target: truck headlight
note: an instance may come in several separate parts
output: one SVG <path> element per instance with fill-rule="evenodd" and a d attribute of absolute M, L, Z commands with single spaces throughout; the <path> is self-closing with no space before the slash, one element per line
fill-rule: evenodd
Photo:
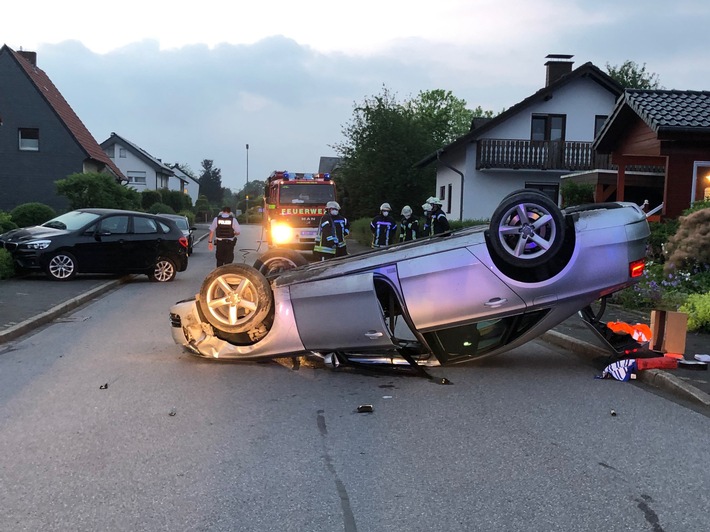
<path fill-rule="evenodd" d="M 271 227 L 271 235 L 273 243 L 278 245 L 279 244 L 289 243 L 289 242 L 293 241 L 293 230 L 288 224 L 282 223 L 274 223 Z"/>

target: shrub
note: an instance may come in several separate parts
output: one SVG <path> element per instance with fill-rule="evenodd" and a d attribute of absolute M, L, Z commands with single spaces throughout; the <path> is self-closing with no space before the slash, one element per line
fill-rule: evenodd
<path fill-rule="evenodd" d="M 656 262 L 661 263 L 665 262 L 664 248 L 669 239 L 677 232 L 679 221 L 674 219 L 672 220 L 666 220 L 659 222 L 649 222 L 651 233 L 649 241 L 648 258 Z"/>
<path fill-rule="evenodd" d="M 13 222 L 19 227 L 25 227 L 39 225 L 55 217 L 56 213 L 53 208 L 45 204 L 36 202 L 32 202 L 19 205 L 13 209 L 10 213 Z"/>
<path fill-rule="evenodd" d="M 2 211 L 0 211 L 0 234 L 9 231 L 18 227 L 16 223 L 12 221 L 10 214 Z"/>
<path fill-rule="evenodd" d="M 562 204 L 563 208 L 585 204 L 594 202 L 594 185 L 590 184 L 579 184 L 570 181 L 563 184 L 561 188 Z"/>
<path fill-rule="evenodd" d="M 8 251 L 4 249 L 0 249 L 0 279 L 7 279 L 13 277 L 15 274 L 14 262 L 11 255 Z"/>
<path fill-rule="evenodd" d="M 134 189 L 125 187 L 119 184 L 112 175 L 101 173 L 74 173 L 56 182 L 57 193 L 68 198 L 70 203 L 70 209 L 77 209 L 89 207 L 98 208 L 113 208 L 135 210 L 140 208 L 140 194 Z"/>
<path fill-rule="evenodd" d="M 688 314 L 688 330 L 693 331 L 699 331 L 710 332 L 710 292 L 700 294 L 693 294 L 689 295 L 685 303 L 678 309 Z"/>
<path fill-rule="evenodd" d="M 159 203 L 163 201 L 162 196 L 160 192 L 155 190 L 145 190 L 140 192 L 141 202 L 142 209 L 149 210 L 155 203 Z"/>
<path fill-rule="evenodd" d="M 187 217 L 189 226 L 194 226 L 195 222 L 195 214 L 191 211 L 187 210 L 183 210 L 177 213 L 177 214 Z"/>
<path fill-rule="evenodd" d="M 689 270 L 702 264 L 710 264 L 710 208 L 705 208 L 680 217 L 678 230 L 668 241 L 666 248 L 666 259 L 665 270 L 668 275 L 674 271 Z"/>
<path fill-rule="evenodd" d="M 175 214 L 175 212 L 170 206 L 163 203 L 158 202 L 153 204 L 147 211 L 153 214 Z"/>

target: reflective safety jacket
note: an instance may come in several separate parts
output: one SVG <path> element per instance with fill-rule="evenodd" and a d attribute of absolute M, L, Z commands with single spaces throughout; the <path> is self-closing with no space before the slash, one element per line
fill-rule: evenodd
<path fill-rule="evenodd" d="M 336 249 L 344 249 L 346 246 L 345 238 L 350 232 L 348 219 L 339 214 L 335 215 L 327 213 L 321 217 L 315 242 L 314 252 L 336 255 Z"/>
<path fill-rule="evenodd" d="M 382 214 L 378 214 L 371 222 L 370 226 L 373 236 L 372 247 L 377 247 L 386 246 L 394 243 L 394 239 L 398 224 L 391 215 L 383 216 Z"/>
<path fill-rule="evenodd" d="M 442 233 L 450 230 L 450 226 L 448 221 L 444 212 L 439 209 L 435 210 L 437 211 L 432 211 L 431 220 L 431 234 L 434 235 Z"/>
<path fill-rule="evenodd" d="M 419 230 L 419 223 L 417 218 L 413 216 L 408 217 L 410 218 L 402 217 L 400 224 L 400 233 L 399 238 L 400 242 L 404 242 L 414 240 L 420 236 Z"/>

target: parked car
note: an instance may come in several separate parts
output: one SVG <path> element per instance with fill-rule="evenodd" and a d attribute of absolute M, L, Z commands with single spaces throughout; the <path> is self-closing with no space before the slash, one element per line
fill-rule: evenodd
<path fill-rule="evenodd" d="M 217 268 L 207 276 L 195 298 L 179 302 L 169 310 L 174 341 L 196 355 L 218 359 L 251 359 L 306 355 L 316 356 L 334 364 L 369 362 L 429 366 L 463 362 L 499 354 L 528 342 L 584 308 L 589 321 L 600 323 L 599 316 L 589 312 L 593 303 L 637 282 L 643 273 L 649 229 L 645 214 L 636 204 L 622 202 L 579 206 L 561 211 L 553 201 L 539 192 L 518 191 L 503 198 L 488 226 L 472 227 L 352 255 L 309 264 L 299 253 L 275 248 L 263 254 L 252 267 L 245 264 L 231 264 Z"/>
<path fill-rule="evenodd" d="M 194 238 L 193 232 L 196 230 L 196 226 L 190 226 L 189 221 L 187 217 L 183 215 L 161 214 L 161 216 L 168 218 L 175 221 L 178 227 L 182 232 L 188 241 L 188 247 L 187 249 L 188 255 L 192 255 L 193 252 Z"/>
<path fill-rule="evenodd" d="M 153 281 L 163 282 L 172 281 L 177 273 L 186 270 L 188 263 L 187 251 L 188 241 L 174 221 L 160 216 L 144 213 L 112 209 L 78 209 L 56 217 L 41 225 L 12 230 L 0 235 L 0 245 L 11 253 L 16 265 L 20 270 L 44 271 L 51 279 L 63 281 L 71 279 L 78 273 L 144 273 Z"/>

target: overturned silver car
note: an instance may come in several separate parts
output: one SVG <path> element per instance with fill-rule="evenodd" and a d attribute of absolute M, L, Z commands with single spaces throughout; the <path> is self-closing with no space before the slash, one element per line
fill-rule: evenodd
<path fill-rule="evenodd" d="M 467 228 L 384 248 L 310 264 L 296 251 L 273 249 L 262 255 L 253 266 L 232 264 L 217 268 L 208 275 L 195 298 L 176 303 L 169 312 L 174 341 L 196 355 L 217 359 L 248 360 L 276 357 L 314 355 L 336 365 L 366 362 L 431 366 L 463 362 L 502 353 L 530 341 L 581 310 L 592 327 L 599 324 L 598 316 L 589 311 L 593 302 L 634 284 L 643 273 L 649 229 L 644 212 L 635 204 L 623 202 L 587 205 L 561 210 L 545 195 L 531 191 L 517 191 L 502 199 L 488 226 Z"/>

